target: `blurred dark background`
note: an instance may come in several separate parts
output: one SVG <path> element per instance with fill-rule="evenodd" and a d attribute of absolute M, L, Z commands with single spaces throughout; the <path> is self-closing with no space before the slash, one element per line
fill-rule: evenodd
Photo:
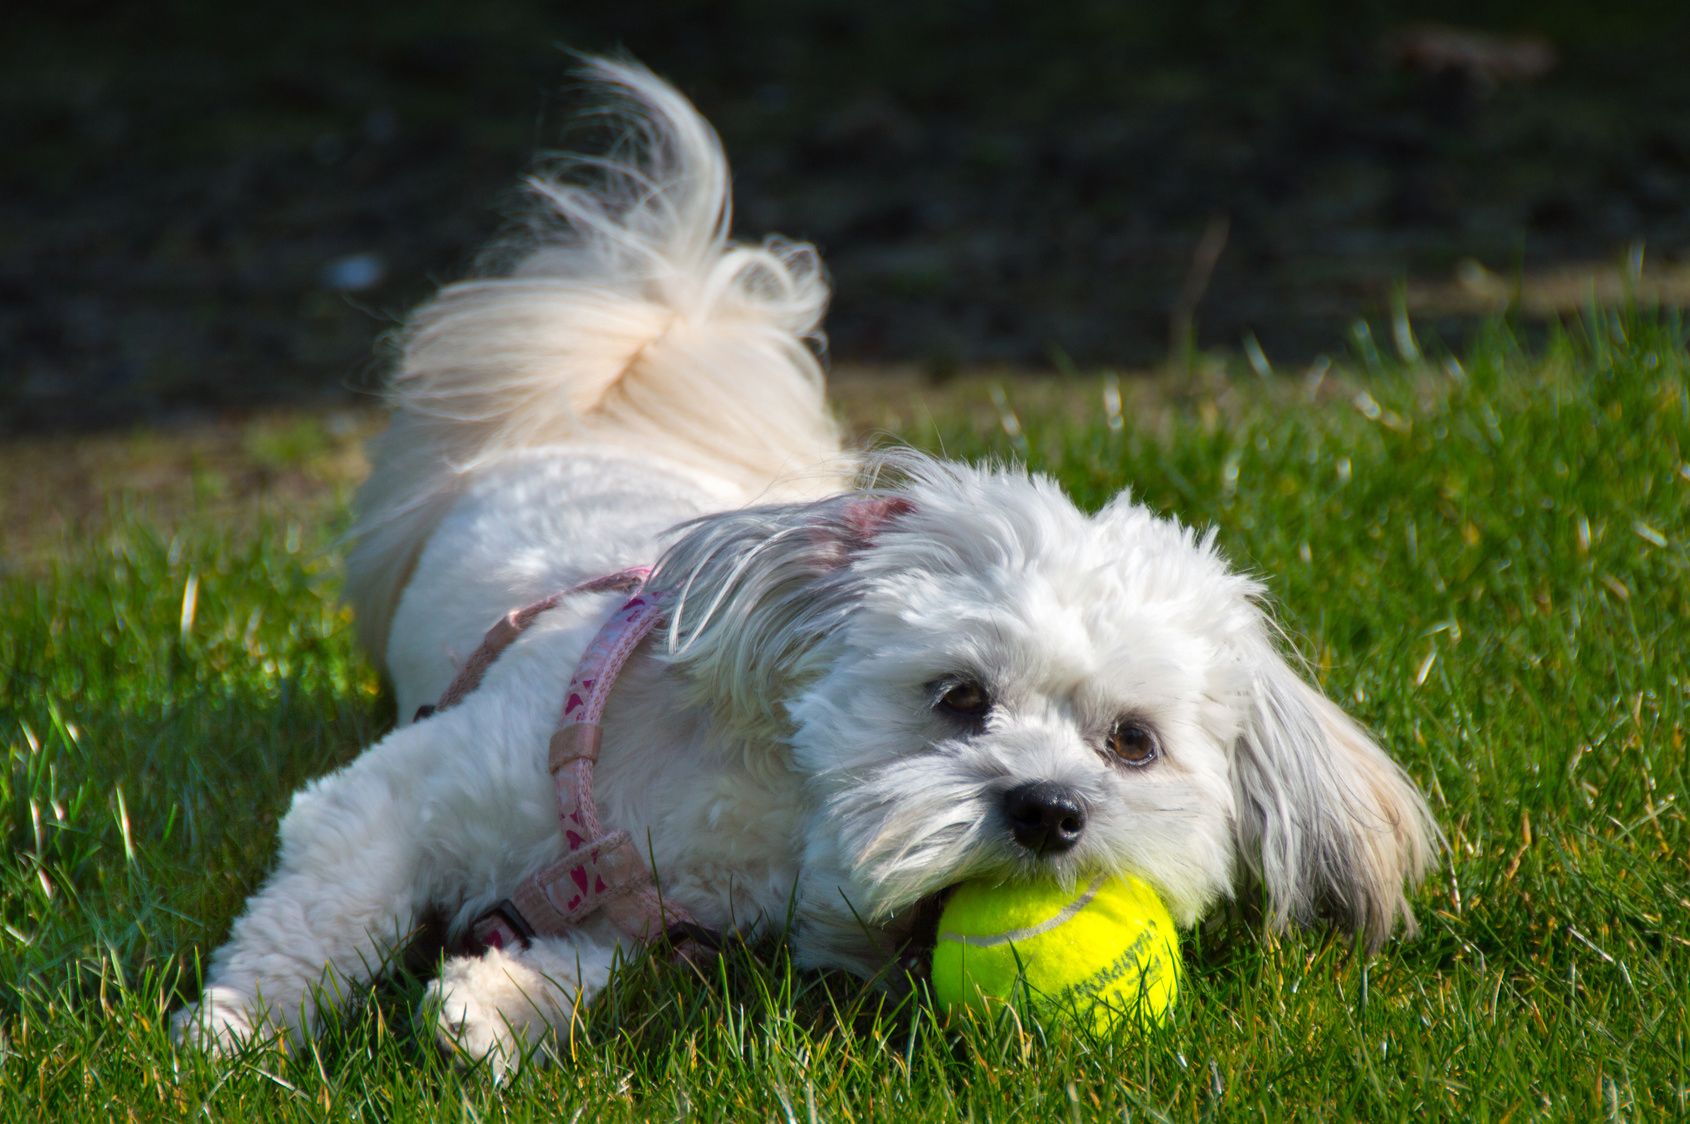
<path fill-rule="evenodd" d="M 1644 274 L 1671 292 L 1690 272 L 1690 5 L 1679 0 L 1423 3 L 1209 0 L 1161 3 L 802 0 L 596 4 L 168 0 L 127 6 L 37 1 L 9 11 L 0 56 L 0 434 L 124 424 L 269 404 L 351 400 L 376 382 L 375 342 L 436 285 L 460 276 L 514 205 L 512 189 L 536 152 L 557 141 L 571 105 L 568 49 L 626 52 L 675 81 L 719 127 L 736 167 L 741 234 L 776 231 L 820 244 L 838 287 L 830 331 L 835 361 L 916 363 L 938 378 L 969 364 L 1141 366 L 1161 362 L 1189 333 L 1201 347 L 1235 348 L 1248 338 L 1281 364 L 1344 350 L 1351 322 L 1406 306 L 1422 334 L 1454 345 L 1481 314 L 1513 301 L 1527 326 L 1589 290 L 1576 279 L 1644 247 Z"/>

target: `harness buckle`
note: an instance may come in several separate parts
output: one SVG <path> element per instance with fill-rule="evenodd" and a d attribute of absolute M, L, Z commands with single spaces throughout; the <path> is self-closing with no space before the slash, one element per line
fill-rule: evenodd
<path fill-rule="evenodd" d="M 470 941 L 482 948 L 505 948 L 513 942 L 524 948 L 528 947 L 536 934 L 533 928 L 512 901 L 507 898 L 500 901 L 482 913 L 471 923 L 468 934 Z"/>

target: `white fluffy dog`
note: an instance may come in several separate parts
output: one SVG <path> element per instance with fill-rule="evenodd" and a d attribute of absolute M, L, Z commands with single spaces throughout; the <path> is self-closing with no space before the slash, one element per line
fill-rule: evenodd
<path fill-rule="evenodd" d="M 1184 926 L 1244 884 L 1261 895 L 1270 923 L 1336 921 L 1373 946 L 1411 918 L 1404 891 L 1425 869 L 1437 831 L 1417 790 L 1376 744 L 1286 663 L 1254 580 L 1229 569 L 1211 540 L 1120 497 L 1095 514 L 1080 512 L 1045 478 L 900 454 L 861 465 L 842 449 L 813 345 L 829 290 L 810 246 L 730 243 L 728 171 L 717 138 L 682 96 L 640 68 L 598 63 L 595 76 L 626 127 L 622 148 L 534 183 L 549 218 L 508 271 L 448 287 L 414 316 L 391 388 L 394 414 L 361 497 L 348 586 L 366 644 L 386 665 L 404 717 L 437 699 L 501 613 L 588 578 L 650 563 L 666 619 L 630 660 L 606 709 L 595 789 L 604 819 L 634 837 L 664 896 L 704 927 L 751 933 L 792 920 L 798 961 L 873 976 L 925 936 L 936 901 L 960 880 L 1130 872 L 1151 882 Z M 565 849 L 546 754 L 570 673 L 618 598 L 567 596 L 504 652 L 461 704 L 398 728 L 343 769 L 304 788 L 282 825 L 279 862 L 211 961 L 203 997 L 176 1022 L 181 1036 L 218 1050 L 255 1035 L 310 1030 L 326 998 L 370 981 L 427 912 L 443 910 L 457 933 Z M 423 1008 L 444 1042 L 504 1069 L 606 983 L 615 954 L 635 944 L 602 913 L 568 930 L 448 959 Z"/>

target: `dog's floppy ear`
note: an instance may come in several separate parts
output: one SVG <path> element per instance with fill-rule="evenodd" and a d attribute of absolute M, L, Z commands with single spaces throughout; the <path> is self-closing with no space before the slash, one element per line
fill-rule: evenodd
<path fill-rule="evenodd" d="M 1237 833 L 1241 853 L 1265 891 L 1271 923 L 1334 921 L 1354 931 L 1369 950 L 1377 948 L 1401 922 L 1412 933 L 1415 924 L 1405 891 L 1425 873 L 1440 836 L 1425 800 L 1401 768 L 1341 709 L 1302 679 L 1279 653 L 1264 631 L 1249 642 L 1252 682 L 1246 726 L 1236 746 L 1233 773 L 1238 810 Z"/>
<path fill-rule="evenodd" d="M 680 528 L 681 534 L 655 567 L 650 584 L 669 598 L 669 661 L 686 670 L 700 702 L 727 707 L 735 719 L 780 727 L 787 721 L 783 708 L 794 684 L 815 667 L 818 641 L 837 634 L 857 599 L 858 584 L 848 563 L 913 506 L 907 498 L 893 491 L 866 491 L 809 503 L 764 506 L 704 517 Z"/>

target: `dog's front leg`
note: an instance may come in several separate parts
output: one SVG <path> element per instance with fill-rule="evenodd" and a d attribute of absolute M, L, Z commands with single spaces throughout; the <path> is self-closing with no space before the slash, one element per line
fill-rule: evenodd
<path fill-rule="evenodd" d="M 346 771 L 327 777 L 300 793 L 282 824 L 278 865 L 235 922 L 228 940 L 211 958 L 204 991 L 198 1003 L 175 1016 L 176 1037 L 216 1052 L 226 1052 L 251 1038 L 313 1030 L 320 1004 L 341 1001 L 347 989 L 362 986 L 378 974 L 415 927 L 418 914 L 416 815 L 397 798 L 391 778 L 362 760 Z"/>
<path fill-rule="evenodd" d="M 468 1062 L 485 1060 L 496 1077 L 502 1077 L 518 1066 L 534 1047 L 546 1045 L 565 1032 L 579 1007 L 608 982 L 615 957 L 616 943 L 605 935 L 583 928 L 563 937 L 537 937 L 526 947 L 487 950 L 483 955 L 450 958 L 426 991 L 418 1017 L 431 1026 L 442 1048 Z"/>

